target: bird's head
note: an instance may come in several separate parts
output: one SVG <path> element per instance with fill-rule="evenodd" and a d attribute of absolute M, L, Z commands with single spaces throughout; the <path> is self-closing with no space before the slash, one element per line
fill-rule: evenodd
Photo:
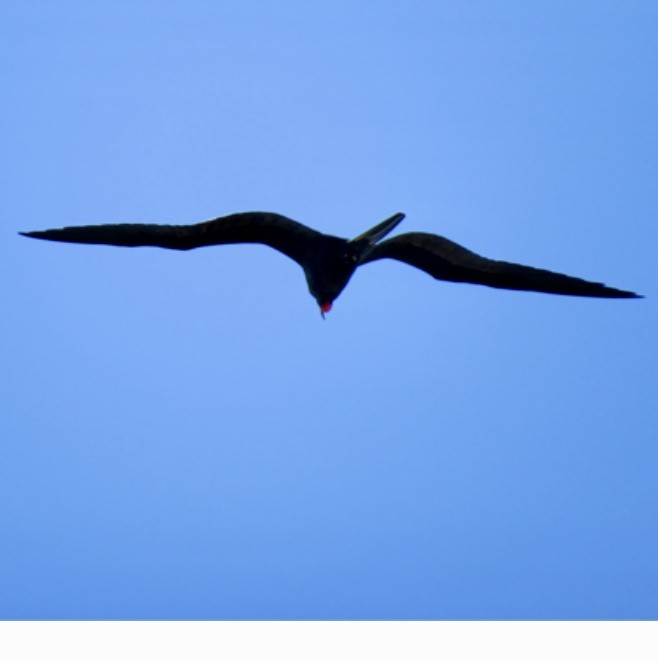
<path fill-rule="evenodd" d="M 334 302 L 344 289 L 357 267 L 357 260 L 347 241 L 339 238 L 327 237 L 318 251 L 314 255 L 312 259 L 304 268 L 309 291 L 318 304 L 322 317 L 331 310 Z"/>

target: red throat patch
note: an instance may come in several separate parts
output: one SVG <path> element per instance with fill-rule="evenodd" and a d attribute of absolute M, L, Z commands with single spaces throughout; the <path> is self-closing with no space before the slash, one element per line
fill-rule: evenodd
<path fill-rule="evenodd" d="M 324 302 L 320 305 L 320 309 L 323 314 L 328 312 L 331 311 L 332 307 L 332 302 Z"/>

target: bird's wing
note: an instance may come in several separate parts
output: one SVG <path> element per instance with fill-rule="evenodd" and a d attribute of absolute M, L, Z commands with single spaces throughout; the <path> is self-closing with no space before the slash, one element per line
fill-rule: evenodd
<path fill-rule="evenodd" d="M 400 235 L 376 244 L 362 259 L 361 264 L 385 258 L 395 259 L 416 267 L 441 280 L 479 284 L 497 288 L 531 291 L 567 295 L 609 298 L 635 298 L 640 296 L 630 292 L 608 287 L 601 283 L 596 283 L 550 271 L 508 262 L 493 260 L 480 256 L 445 238 L 433 234 L 413 232 Z"/>
<path fill-rule="evenodd" d="M 187 250 L 206 246 L 237 243 L 255 243 L 264 244 L 281 252 L 303 265 L 310 248 L 324 235 L 302 224 L 278 214 L 263 212 L 247 212 L 230 215 L 191 225 L 121 224 L 74 226 L 57 229 L 19 233 L 25 236 L 55 241 L 88 244 L 100 244 L 129 247 L 150 246 L 181 250 Z"/>

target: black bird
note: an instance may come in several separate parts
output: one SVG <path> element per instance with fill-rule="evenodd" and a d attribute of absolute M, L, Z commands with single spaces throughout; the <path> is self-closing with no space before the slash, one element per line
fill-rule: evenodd
<path fill-rule="evenodd" d="M 418 268 L 441 280 L 479 284 L 497 288 L 599 298 L 636 298 L 641 296 L 634 293 L 550 271 L 482 257 L 441 236 L 419 232 L 405 233 L 381 242 L 406 216 L 398 213 L 351 240 L 321 233 L 279 214 L 264 212 L 248 212 L 230 215 L 191 225 L 123 224 L 92 225 L 19 233 L 29 237 L 64 242 L 121 246 L 153 246 L 171 249 L 187 250 L 205 246 L 238 243 L 255 243 L 264 244 L 279 251 L 298 263 L 304 271 L 310 293 L 316 300 L 324 317 L 359 266 L 384 258 L 396 259 Z"/>

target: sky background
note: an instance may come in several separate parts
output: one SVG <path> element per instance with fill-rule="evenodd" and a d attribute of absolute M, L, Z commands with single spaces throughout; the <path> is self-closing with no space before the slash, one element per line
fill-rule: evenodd
<path fill-rule="evenodd" d="M 658 5 L 655 0 L 473 1 L 66 1 L 4 2 L 0 11 L 2 194 L 0 278 L 0 619 L 658 619 L 658 265 L 656 241 L 658 153 Z M 439 233 L 482 254 L 563 272 L 645 294 L 646 300 L 587 300 L 439 282 L 401 263 L 382 261 L 360 269 L 323 323 L 297 264 L 262 246 L 229 246 L 186 252 L 57 244 L 20 238 L 15 231 L 107 222 L 190 223 L 249 209 L 279 212 L 331 234 L 351 237 L 398 211 L 408 214 L 400 229 Z"/>

